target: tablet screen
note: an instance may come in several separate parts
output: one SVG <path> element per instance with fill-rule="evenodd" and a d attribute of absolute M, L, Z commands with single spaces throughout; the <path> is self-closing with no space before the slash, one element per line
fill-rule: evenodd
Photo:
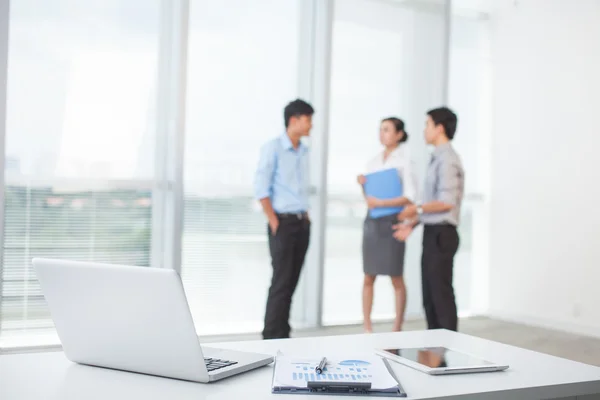
<path fill-rule="evenodd" d="M 416 363 L 432 368 L 457 368 L 483 366 L 493 365 L 493 363 L 453 350 L 442 347 L 431 347 L 429 348 L 417 348 L 395 349 L 384 349 L 384 351 L 394 355 L 400 356 Z"/>

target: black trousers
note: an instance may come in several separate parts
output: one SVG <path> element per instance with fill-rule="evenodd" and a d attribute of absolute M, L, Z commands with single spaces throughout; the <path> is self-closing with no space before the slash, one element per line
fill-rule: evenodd
<path fill-rule="evenodd" d="M 458 327 L 457 310 L 452 282 L 453 278 L 453 260 L 459 246 L 459 237 L 455 226 L 448 224 L 424 226 L 422 261 L 422 285 L 423 303 L 429 329 L 446 329 L 456 331 Z"/>
<path fill-rule="evenodd" d="M 275 236 L 268 225 L 268 231 L 269 247 L 272 260 L 273 273 L 267 301 L 263 334 L 263 339 L 290 338 L 290 329 L 289 319 L 292 297 L 296 288 L 309 244 L 310 234 L 310 221 L 305 217 L 300 218 L 295 215 L 279 216 L 279 226 Z"/>

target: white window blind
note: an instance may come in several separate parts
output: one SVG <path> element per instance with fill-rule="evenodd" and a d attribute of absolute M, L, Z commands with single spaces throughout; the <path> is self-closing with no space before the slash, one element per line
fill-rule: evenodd
<path fill-rule="evenodd" d="M 47 330 L 53 327 L 48 310 L 31 264 L 31 259 L 37 257 L 58 258 L 147 266 L 149 262 L 151 237 L 151 189 L 115 188 L 111 190 L 87 190 L 84 183 L 77 184 L 75 189 L 66 190 L 50 183 L 30 184 L 26 182 L 9 182 L 5 186 L 5 234 L 2 276 L 2 300 L 0 312 L 3 333 L 10 335 L 21 333 L 35 334 L 34 330 Z"/>
<path fill-rule="evenodd" d="M 268 140 L 284 133 L 283 108 L 297 93 L 298 36 L 299 0 L 256 0 L 249 2 L 230 0 L 191 0 L 188 72 L 186 138 L 184 169 L 185 195 L 182 276 L 198 333 L 203 334 L 261 331 L 271 270 L 266 231 L 266 222 L 253 197 L 253 179 L 260 147 Z"/>
<path fill-rule="evenodd" d="M 150 256 L 154 176 L 156 78 L 159 41 L 160 0 L 142 0 L 87 2 L 72 0 L 18 0 L 11 2 L 9 37 L 5 185 L 4 263 L 1 267 L 0 296 L 0 338 L 25 336 L 52 329 L 52 324 L 31 264 L 32 257 L 48 257 L 142 265 L 150 265 Z"/>

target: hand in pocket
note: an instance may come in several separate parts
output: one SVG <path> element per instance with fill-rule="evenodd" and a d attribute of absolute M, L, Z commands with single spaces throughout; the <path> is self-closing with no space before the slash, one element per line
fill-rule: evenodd
<path fill-rule="evenodd" d="M 275 217 L 269 220 L 269 226 L 271 230 L 272 235 L 276 235 L 277 231 L 279 227 L 279 221 L 277 217 Z"/>

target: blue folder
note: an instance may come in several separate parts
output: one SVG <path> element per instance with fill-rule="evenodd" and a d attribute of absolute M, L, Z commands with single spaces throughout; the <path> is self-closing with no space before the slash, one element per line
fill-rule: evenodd
<path fill-rule="evenodd" d="M 403 186 L 397 170 L 398 169 L 392 168 L 365 175 L 366 181 L 364 185 L 364 188 L 366 195 L 381 199 L 388 199 L 401 197 L 403 193 Z M 404 207 L 383 207 L 369 210 L 369 214 L 371 218 L 379 218 L 390 215 L 400 213 Z"/>

